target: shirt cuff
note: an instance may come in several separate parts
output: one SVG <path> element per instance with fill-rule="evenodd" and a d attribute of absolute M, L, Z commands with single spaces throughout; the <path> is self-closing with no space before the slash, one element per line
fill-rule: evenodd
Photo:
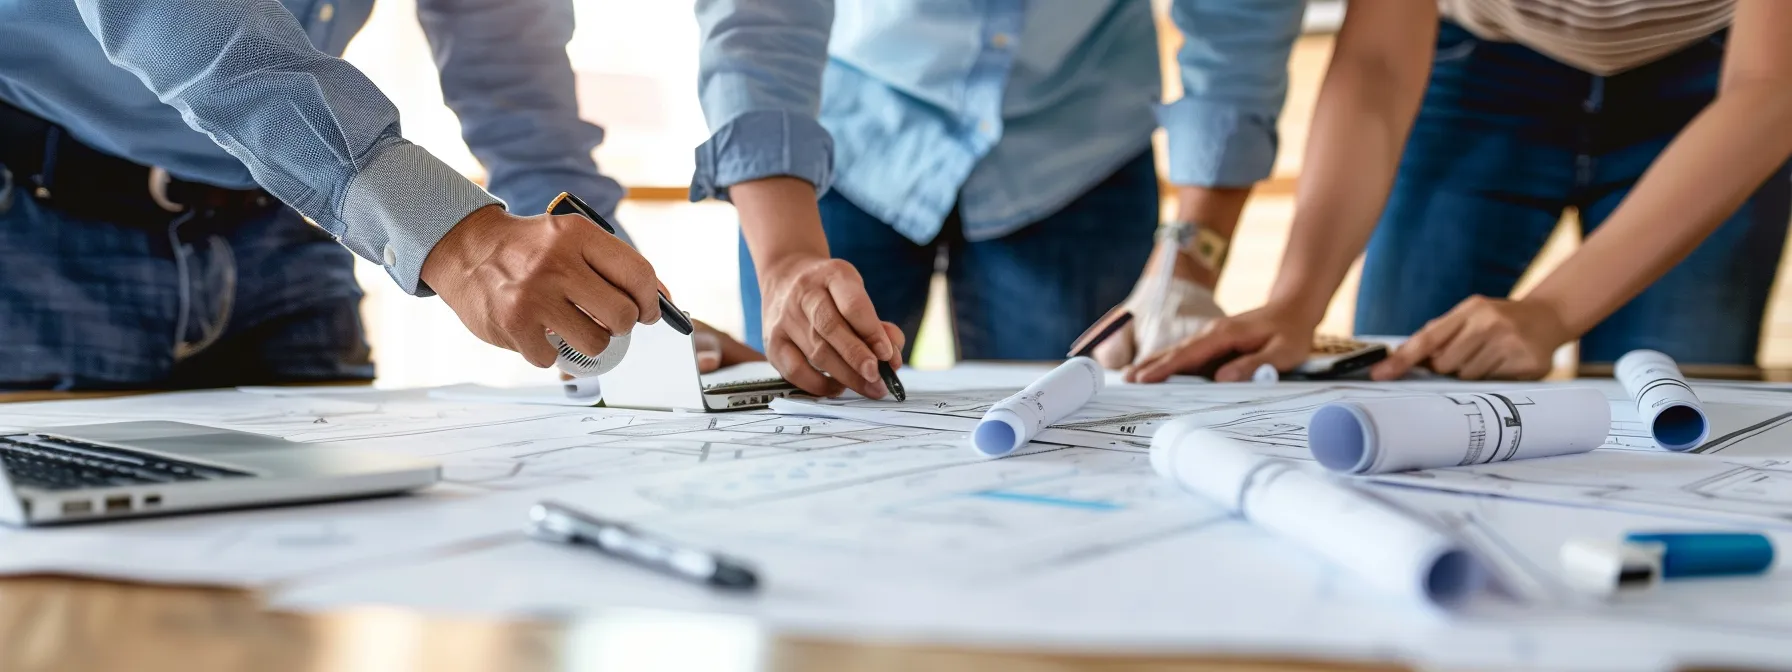
<path fill-rule="evenodd" d="M 369 153 L 346 189 L 339 221 L 345 225 L 339 241 L 359 256 L 381 265 L 406 293 L 427 297 L 435 293 L 420 280 L 422 264 L 437 242 L 470 213 L 488 205 L 504 204 L 419 146 L 400 140 Z"/>
<path fill-rule="evenodd" d="M 1159 106 L 1156 111 L 1159 123 L 1167 130 L 1170 180 L 1174 185 L 1211 187 L 1247 187 L 1269 177 L 1273 169 L 1279 141 L 1275 116 L 1244 112 L 1234 106 L 1184 98 L 1171 104 Z"/>
<path fill-rule="evenodd" d="M 755 111 L 740 115 L 722 126 L 696 152 L 696 168 L 689 197 L 694 203 L 712 197 L 725 201 L 729 200 L 728 188 L 739 183 L 768 177 L 787 176 L 799 178 L 815 185 L 817 196 L 824 194 L 831 183 L 833 166 L 833 143 L 830 135 L 815 119 L 783 111 Z"/>

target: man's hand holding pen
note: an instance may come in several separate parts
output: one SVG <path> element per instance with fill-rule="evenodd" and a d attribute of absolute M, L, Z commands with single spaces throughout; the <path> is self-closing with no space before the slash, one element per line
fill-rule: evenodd
<path fill-rule="evenodd" d="M 487 206 L 467 216 L 438 242 L 423 264 L 421 276 L 476 336 L 491 344 L 521 353 L 532 365 L 544 368 L 553 365 L 557 353 L 544 334 L 551 329 L 581 352 L 603 353 L 613 334 L 629 333 L 636 323 L 651 324 L 661 319 L 659 283 L 651 264 L 625 242 L 578 215 L 515 216 L 496 206 Z"/>

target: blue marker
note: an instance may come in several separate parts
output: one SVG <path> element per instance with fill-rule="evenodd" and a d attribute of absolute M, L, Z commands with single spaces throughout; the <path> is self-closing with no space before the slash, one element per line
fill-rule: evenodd
<path fill-rule="evenodd" d="M 1664 580 L 1695 577 L 1759 575 L 1768 571 L 1774 562 L 1773 546 L 1765 535 L 1754 533 L 1691 532 L 1682 533 L 1630 533 L 1622 541 L 1602 540 L 1571 540 L 1561 548 L 1561 561 L 1565 579 L 1576 588 L 1591 593 L 1604 595 L 1650 588 Z"/>
<path fill-rule="evenodd" d="M 1661 578 L 1666 579 L 1689 577 L 1762 574 L 1773 565 L 1774 550 L 1770 541 L 1765 535 L 1754 533 L 1633 533 L 1626 536 L 1625 543 L 1640 545 L 1658 545 L 1661 550 Z"/>

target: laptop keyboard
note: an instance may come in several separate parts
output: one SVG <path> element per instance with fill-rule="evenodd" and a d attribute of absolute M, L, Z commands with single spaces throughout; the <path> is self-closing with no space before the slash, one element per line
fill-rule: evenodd
<path fill-rule="evenodd" d="M 27 486 L 48 490 L 66 490 L 199 481 L 254 476 L 251 473 L 169 459 L 146 453 L 139 453 L 52 435 L 22 434 L 0 437 L 0 461 L 15 486 Z"/>

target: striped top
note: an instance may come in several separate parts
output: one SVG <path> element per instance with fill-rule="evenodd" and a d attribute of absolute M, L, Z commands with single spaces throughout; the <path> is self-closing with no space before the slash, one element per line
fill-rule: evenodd
<path fill-rule="evenodd" d="M 1519 43 L 1592 74 L 1609 75 L 1652 62 L 1718 32 L 1730 24 L 1735 0 L 1438 0 L 1443 15 L 1483 39 Z"/>

